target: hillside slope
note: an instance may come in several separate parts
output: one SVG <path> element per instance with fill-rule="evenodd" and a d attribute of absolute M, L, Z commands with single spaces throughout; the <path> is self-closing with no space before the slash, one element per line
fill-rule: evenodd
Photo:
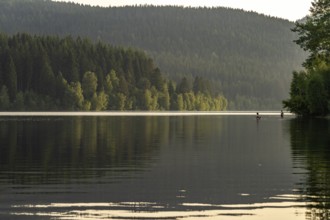
<path fill-rule="evenodd" d="M 285 20 L 268 17 L 254 13 L 222 8 L 194 8 L 145 6 L 109 8 L 92 7 L 69 3 L 63 3 L 40 0 L 5 0 L 0 2 L 0 31 L 10 34 L 21 32 L 49 35 L 67 35 L 87 37 L 116 45 L 138 47 L 150 54 L 162 71 L 174 80 L 178 80 L 185 76 L 191 81 L 196 76 L 201 76 L 213 81 L 216 89 L 223 92 L 229 100 L 229 109 L 276 109 L 281 108 L 281 100 L 287 98 L 293 69 L 299 69 L 306 55 L 292 42 L 297 37 L 289 30 L 295 24 Z"/>

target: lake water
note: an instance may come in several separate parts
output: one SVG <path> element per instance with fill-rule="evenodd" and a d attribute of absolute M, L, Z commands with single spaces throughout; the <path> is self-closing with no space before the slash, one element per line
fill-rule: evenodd
<path fill-rule="evenodd" d="M 302 120 L 289 115 L 281 119 L 278 114 L 263 115 L 261 120 L 256 121 L 254 115 L 204 115 L 148 116 L 144 115 L 132 116 L 0 116 L 0 219 L 87 219 L 245 219 L 314 219 L 321 220 L 329 219 L 330 197 L 330 119 Z"/>

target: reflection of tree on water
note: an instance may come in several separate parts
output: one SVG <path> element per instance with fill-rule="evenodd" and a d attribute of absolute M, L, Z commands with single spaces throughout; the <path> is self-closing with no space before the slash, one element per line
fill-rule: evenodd
<path fill-rule="evenodd" d="M 291 121 L 290 127 L 291 133 L 291 142 L 293 154 L 293 158 L 297 166 L 303 164 L 303 168 L 307 170 L 307 175 L 305 180 L 299 184 L 299 190 L 301 190 L 302 195 L 307 195 L 303 199 L 307 201 L 310 206 L 307 215 L 308 219 L 330 219 L 330 141 L 330 119 L 313 119 L 307 120 L 297 119 Z"/>
<path fill-rule="evenodd" d="M 69 180 L 87 178 L 103 175 L 111 169 L 118 173 L 124 173 L 131 169 L 135 171 L 145 168 L 155 155 L 161 144 L 167 144 L 170 139 L 179 137 L 175 135 L 178 130 L 182 133 L 182 138 L 191 139 L 207 136 L 212 129 L 204 119 L 197 117 L 115 117 L 62 117 L 58 118 L 28 117 L 26 118 L 2 118 L 0 125 L 0 179 L 7 179 L 18 184 L 67 182 Z"/>
<path fill-rule="evenodd" d="M 206 117 L 198 117 L 194 116 L 188 117 L 184 116 L 182 117 L 178 117 L 172 118 L 170 125 L 170 139 L 177 138 L 185 139 L 187 143 L 190 143 L 190 141 L 208 139 L 212 137 L 212 134 L 216 133 L 218 137 L 221 136 L 222 123 L 214 123 L 214 121 L 221 121 L 220 118 Z"/>
<path fill-rule="evenodd" d="M 154 141 L 161 139 L 161 135 L 164 135 L 163 131 L 168 131 L 168 118 L 158 118 L 154 117 L 146 118 L 134 118 L 112 117 L 72 117 L 68 118 L 31 118 L 3 120 L 0 125 L 0 175 L 9 175 L 4 178 L 23 184 L 30 183 L 46 183 L 50 181 L 63 181 L 65 182 L 74 178 L 89 178 L 95 175 L 102 175 L 108 168 L 119 167 L 134 167 L 138 169 L 144 166 L 154 152 L 160 145 Z M 5 171 L 9 174 L 1 174 L 1 171 Z"/>
<path fill-rule="evenodd" d="M 173 120 L 169 117 L 73 117 L 51 118 L 31 118 L 12 118 L 2 119 L 0 126 L 0 178 L 15 184 L 29 184 L 56 183 L 72 181 L 106 175 L 122 175 L 130 170 L 136 171 L 145 169 L 152 161 L 161 144 L 166 144 L 173 136 L 175 130 L 181 129 L 184 134 L 184 138 L 193 138 L 200 135 L 204 136 L 211 128 L 206 129 L 203 122 L 200 118 L 182 118 Z M 191 123 L 198 123 L 195 128 Z M 196 131 L 197 127 L 202 131 Z"/>

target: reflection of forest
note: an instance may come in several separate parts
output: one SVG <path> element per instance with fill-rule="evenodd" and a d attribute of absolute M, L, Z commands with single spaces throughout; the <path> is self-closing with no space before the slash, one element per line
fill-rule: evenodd
<path fill-rule="evenodd" d="M 199 138 L 211 133 L 207 121 L 199 117 L 79 117 L 40 118 L 29 117 L 25 118 L 12 118 L 2 119 L 0 126 L 0 178 L 24 184 L 31 183 L 45 183 L 63 181 L 76 178 L 88 178 L 103 175 L 111 169 L 120 168 L 125 171 L 143 169 L 150 163 L 162 144 L 166 144 L 172 138 L 177 138 L 177 134 L 186 139 Z"/>
<path fill-rule="evenodd" d="M 38 182 L 43 182 L 51 178 L 60 179 L 83 178 L 93 175 L 97 172 L 102 175 L 102 169 L 97 168 L 109 168 L 123 166 L 132 166 L 141 167 L 147 160 L 150 156 L 160 145 L 153 141 L 161 139 L 162 131 L 168 130 L 168 120 L 160 120 L 156 118 L 134 118 L 112 117 L 70 117 L 66 118 L 28 118 L 13 120 L 3 120 L 0 125 L 0 169 L 3 171 L 10 171 L 13 176 L 7 177 L 26 184 L 27 181 Z M 31 172 L 40 172 L 44 176 L 36 175 L 31 175 Z"/>
<path fill-rule="evenodd" d="M 330 142 L 330 119 L 296 119 L 291 121 L 290 127 L 291 133 L 291 142 L 294 162 L 296 166 L 302 165 L 307 172 L 306 179 L 301 181 L 298 186 L 298 188 L 309 206 L 309 210 L 306 214 L 308 219 L 317 220 L 325 220 L 330 218 Z"/>

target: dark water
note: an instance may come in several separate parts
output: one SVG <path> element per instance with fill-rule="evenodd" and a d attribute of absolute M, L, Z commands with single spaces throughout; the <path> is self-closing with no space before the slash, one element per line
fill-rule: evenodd
<path fill-rule="evenodd" d="M 276 116 L 265 116 L 258 122 L 251 116 L 201 116 L 165 117 L 0 117 L 0 219 L 203 219 L 329 219 L 330 202 L 330 119 L 301 120 L 290 117 L 282 119 Z"/>

